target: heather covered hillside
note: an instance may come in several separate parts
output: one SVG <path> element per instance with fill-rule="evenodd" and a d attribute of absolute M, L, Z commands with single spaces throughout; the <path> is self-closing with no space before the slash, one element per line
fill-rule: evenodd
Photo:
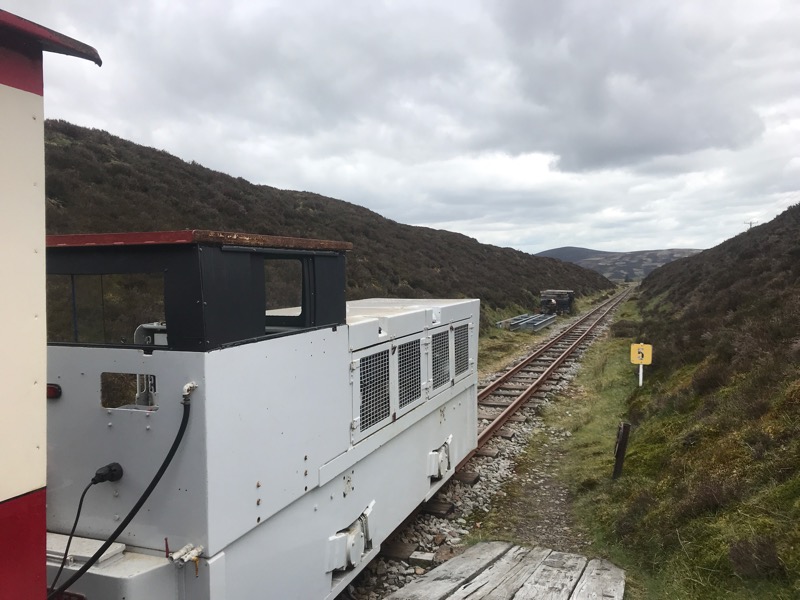
<path fill-rule="evenodd" d="M 642 321 L 617 324 L 615 330 L 624 337 L 638 331 L 638 340 L 654 346 L 654 365 L 647 368 L 646 385 L 627 399 L 627 418 L 634 424 L 623 481 L 604 490 L 609 507 L 600 518 L 609 535 L 635 556 L 640 565 L 670 582 L 663 597 L 744 598 L 800 598 L 800 345 L 800 205 L 795 205 L 767 224 L 756 227 L 698 255 L 669 264 L 653 272 L 641 285 L 639 308 Z"/>
<path fill-rule="evenodd" d="M 703 361 L 707 371 L 715 373 L 708 387 L 728 385 L 740 371 L 766 366 L 776 375 L 797 364 L 800 353 L 800 216 L 800 205 L 795 205 L 768 223 L 754 228 L 694 257 L 666 265 L 656 271 L 642 283 L 642 307 L 648 337 L 659 339 L 662 346 L 662 369 Z"/>
<path fill-rule="evenodd" d="M 414 297 L 478 297 L 486 307 L 501 309 L 516 306 L 529 310 L 538 306 L 538 291 L 549 288 L 572 288 L 580 295 L 613 288 L 611 282 L 595 272 L 549 258 L 536 257 L 508 248 L 486 245 L 460 234 L 399 224 L 360 206 L 308 192 L 288 191 L 251 183 L 182 160 L 167 153 L 135 144 L 99 130 L 86 129 L 60 120 L 46 122 L 47 224 L 48 233 L 143 231 L 200 228 L 351 241 L 355 248 L 348 256 L 348 298 L 353 299 L 377 296 Z"/>

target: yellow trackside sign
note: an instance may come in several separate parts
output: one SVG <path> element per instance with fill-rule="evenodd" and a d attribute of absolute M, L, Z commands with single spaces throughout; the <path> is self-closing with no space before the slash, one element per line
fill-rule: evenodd
<path fill-rule="evenodd" d="M 631 364 L 648 365 L 652 364 L 652 345 L 644 344 L 631 344 Z"/>

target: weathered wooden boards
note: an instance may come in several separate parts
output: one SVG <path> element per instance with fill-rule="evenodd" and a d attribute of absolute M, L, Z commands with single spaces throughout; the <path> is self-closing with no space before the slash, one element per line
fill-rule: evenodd
<path fill-rule="evenodd" d="M 598 559 L 592 559 L 588 564 L 581 579 L 576 587 L 571 600 L 601 600 L 605 598 L 622 599 L 625 585 L 625 572 L 606 560 Z"/>
<path fill-rule="evenodd" d="M 539 548 L 525 548 L 504 542 L 486 542 L 474 546 L 401 589 L 388 596 L 386 600 L 622 600 L 625 582 L 625 572 L 606 561 L 597 558 L 587 562 L 586 557 Z"/>

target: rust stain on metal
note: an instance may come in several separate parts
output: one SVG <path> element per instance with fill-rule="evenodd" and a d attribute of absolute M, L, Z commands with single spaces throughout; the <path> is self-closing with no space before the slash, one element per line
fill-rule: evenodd
<path fill-rule="evenodd" d="M 46 239 L 47 247 L 110 246 L 126 246 L 172 244 L 187 244 L 200 243 L 246 247 L 297 250 L 323 250 L 340 252 L 352 250 L 352 243 L 342 241 L 309 239 L 234 232 L 225 232 L 205 230 L 182 230 L 178 231 L 132 232 L 119 233 L 48 235 Z"/>
<path fill-rule="evenodd" d="M 347 251 L 353 248 L 352 243 L 332 240 L 321 240 L 233 232 L 222 232 L 206 230 L 196 230 L 193 232 L 195 241 L 253 247 L 260 247 L 282 249 L 315 250 L 324 250 Z"/>

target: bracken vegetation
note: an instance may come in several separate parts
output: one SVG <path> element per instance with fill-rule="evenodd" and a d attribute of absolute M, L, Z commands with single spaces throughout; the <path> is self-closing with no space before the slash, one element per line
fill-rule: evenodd
<path fill-rule="evenodd" d="M 699 255 L 671 263 L 655 271 L 642 284 L 638 302 L 639 318 L 629 316 L 611 332 L 621 337 L 654 345 L 654 365 L 646 368 L 645 387 L 625 392 L 619 411 L 633 424 L 624 477 L 586 492 L 575 482 L 575 492 L 591 514 L 600 537 L 624 552 L 630 564 L 658 580 L 646 597 L 695 598 L 800 598 L 800 340 L 800 205 L 795 205 L 769 223 L 753 229 Z"/>
<path fill-rule="evenodd" d="M 513 307 L 530 310 L 538 306 L 538 291 L 549 288 L 572 288 L 579 296 L 614 287 L 606 278 L 575 265 L 484 244 L 460 234 L 405 225 L 386 219 L 368 209 L 308 192 L 287 191 L 250 183 L 182 160 L 167 153 L 132 143 L 99 130 L 82 128 L 63 121 L 48 121 L 45 127 L 47 216 L 47 233 L 70 233 L 204 229 L 350 241 L 355 247 L 348 255 L 348 298 L 387 297 L 478 297 L 486 307 L 497 309 Z"/>

